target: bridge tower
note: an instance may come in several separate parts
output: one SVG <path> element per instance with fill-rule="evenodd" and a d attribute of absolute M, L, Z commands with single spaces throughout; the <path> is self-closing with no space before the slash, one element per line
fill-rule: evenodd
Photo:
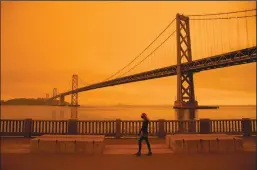
<path fill-rule="evenodd" d="M 57 94 L 57 88 L 54 88 L 53 91 L 53 96 L 54 98 Z"/>
<path fill-rule="evenodd" d="M 71 98 L 71 106 L 78 106 L 78 93 L 72 93 Z M 72 75 L 72 90 L 74 90 L 78 88 L 78 75 Z"/>
<path fill-rule="evenodd" d="M 54 100 L 52 101 L 50 102 L 49 100 L 48 103 L 50 105 L 58 105 L 58 103 L 56 103 L 56 100 Z M 57 95 L 57 88 L 53 88 L 53 96 L 52 97 L 58 96 Z"/>
<path fill-rule="evenodd" d="M 193 77 L 193 73 L 189 72 L 190 73 L 183 73 L 181 70 L 181 65 L 183 57 L 187 62 L 191 62 L 192 60 L 191 43 L 190 39 L 190 35 L 189 18 L 185 16 L 178 14 L 176 16 L 176 23 L 177 43 L 177 99 L 174 104 L 174 108 L 182 109 L 185 108 L 194 108 L 198 106 L 198 102 L 195 100 L 194 85 Z"/>

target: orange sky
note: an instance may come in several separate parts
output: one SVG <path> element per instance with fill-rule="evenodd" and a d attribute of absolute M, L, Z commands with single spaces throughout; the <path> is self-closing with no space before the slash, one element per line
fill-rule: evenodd
<path fill-rule="evenodd" d="M 256 2 L 1 2 L 1 96 L 3 100 L 19 97 L 45 97 L 46 92 L 52 95 L 52 88 L 57 87 L 60 92 L 71 88 L 71 79 L 73 73 L 77 74 L 87 83 L 102 81 L 124 66 L 136 56 L 161 32 L 174 17 L 176 13 L 193 14 L 213 13 L 252 9 L 256 8 Z M 256 104 L 256 63 L 202 72 L 195 75 L 195 91 L 199 104 Z M 99 89 L 79 94 L 79 103 L 91 105 L 110 105 L 119 103 L 128 104 L 173 104 L 176 96 L 176 76 Z M 240 20 L 238 30 L 233 20 L 225 25 L 223 21 L 209 23 L 205 22 L 191 23 L 193 60 L 216 53 L 230 51 L 237 48 L 256 45 L 256 18 L 247 19 L 248 27 L 248 41 L 246 40 L 244 24 L 245 20 Z M 158 67 L 176 64 L 175 42 L 174 36 L 167 45 L 155 53 L 132 73 L 153 69 Z M 213 39 L 208 32 L 204 33 L 205 28 L 213 29 L 217 32 L 230 26 L 229 31 L 231 35 L 239 31 L 239 39 L 228 37 L 228 32 L 222 32 L 224 43 L 218 43 L 222 35 L 213 33 Z M 213 27 L 219 23 L 222 27 Z M 70 102 L 70 96 L 65 99 Z M 79 83 L 80 88 L 83 83 Z"/>

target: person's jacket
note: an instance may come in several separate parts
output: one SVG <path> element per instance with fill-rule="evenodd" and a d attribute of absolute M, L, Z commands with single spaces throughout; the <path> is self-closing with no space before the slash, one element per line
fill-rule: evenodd
<path fill-rule="evenodd" d="M 148 133 L 148 127 L 149 121 L 148 120 L 145 120 L 144 119 L 143 124 L 140 131 L 141 132 L 145 135 L 149 134 Z"/>

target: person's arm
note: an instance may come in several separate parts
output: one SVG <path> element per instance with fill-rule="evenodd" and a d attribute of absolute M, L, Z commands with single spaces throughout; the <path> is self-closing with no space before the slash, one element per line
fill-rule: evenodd
<path fill-rule="evenodd" d="M 147 121 L 143 121 L 143 126 L 142 124 L 141 132 L 145 132 L 147 128 Z"/>
<path fill-rule="evenodd" d="M 139 135 L 141 135 L 142 130 L 142 126 L 139 132 Z"/>
<path fill-rule="evenodd" d="M 142 125 L 142 126 L 139 132 L 139 135 L 141 135 L 142 130 L 143 132 L 144 123 L 144 121 Z"/>

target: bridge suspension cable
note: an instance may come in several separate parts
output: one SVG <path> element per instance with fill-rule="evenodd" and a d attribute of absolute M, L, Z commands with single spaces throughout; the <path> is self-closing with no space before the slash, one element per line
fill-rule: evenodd
<path fill-rule="evenodd" d="M 130 65 L 146 51 L 161 35 L 166 31 L 175 20 L 175 17 L 170 24 L 152 41 L 144 50 L 129 63 L 126 66 L 119 70 L 114 74 L 105 80 L 105 81 L 108 80 L 112 78 L 118 74 Z M 235 19 L 242 18 L 253 17 L 257 15 L 245 15 L 245 16 L 227 17 L 206 18 L 190 18 L 190 20 L 211 20 L 226 19 L 230 19 L 237 18 Z M 186 15 L 192 17 L 196 16 L 200 16 L 223 15 L 233 14 L 237 13 L 241 13 L 246 12 L 244 13 L 251 11 L 256 11 L 256 9 L 251 9 L 247 10 L 237 11 L 222 13 L 209 14 L 197 15 Z M 123 76 L 131 71 L 138 66 L 157 50 L 167 39 L 165 41 L 152 52 L 148 55 L 142 60 L 141 61 L 126 72 L 119 76 L 117 77 L 119 78 Z M 207 53 L 209 52 L 207 48 L 207 42 L 205 44 L 205 48 L 204 48 Z M 219 44 L 219 40 L 217 40 L 216 43 L 217 47 Z M 221 45 L 222 53 L 223 51 L 223 46 Z M 224 41 L 220 40 L 221 43 Z M 206 41 L 208 41 L 205 38 L 204 38 Z M 207 25 L 204 26 L 207 27 Z M 222 40 L 222 37 L 221 38 Z"/>
<path fill-rule="evenodd" d="M 187 15 L 185 15 L 189 17 L 200 16 L 204 16 L 219 15 L 224 15 L 231 14 L 240 13 L 252 11 L 256 11 L 256 9 L 248 9 L 248 10 L 234 11 L 230 12 L 218 13 L 202 14 Z"/>
<path fill-rule="evenodd" d="M 173 34 L 177 31 L 176 30 L 172 32 L 162 43 L 158 46 L 149 54 L 142 60 L 137 64 L 126 72 L 119 76 L 118 78 L 119 78 L 125 75 L 131 71 L 138 66 L 150 56 L 162 46 L 172 35 L 175 35 Z"/>
<path fill-rule="evenodd" d="M 116 72 L 111 76 L 104 80 L 105 81 L 106 81 L 112 78 L 118 74 L 130 65 L 145 52 L 158 38 L 172 25 L 176 19 L 175 17 L 166 27 L 151 43 L 138 55 L 130 62 L 125 66 L 121 69 Z"/>
<path fill-rule="evenodd" d="M 88 83 L 85 82 L 87 81 L 84 81 L 79 75 L 78 78 L 80 80 L 79 83 L 81 83 L 86 86 L 91 85 Z"/>
<path fill-rule="evenodd" d="M 218 13 L 205 14 L 197 15 L 187 15 L 191 21 L 199 21 L 199 26 L 200 24 L 199 30 L 202 30 L 198 32 L 197 33 L 200 38 L 202 45 L 199 49 L 198 51 L 200 51 L 201 55 L 199 56 L 205 57 L 209 56 L 209 52 L 213 55 L 218 53 L 222 53 L 226 51 L 224 45 L 228 44 L 229 48 L 227 51 L 234 50 L 232 44 L 236 44 L 236 48 L 238 49 L 242 46 L 239 45 L 242 44 L 242 37 L 246 36 L 246 46 L 248 47 L 250 46 L 248 32 L 248 21 L 247 23 L 248 18 L 251 18 L 256 17 L 256 13 L 256 9 L 247 9 L 249 10 L 234 11 L 230 12 Z M 239 28 L 242 26 L 241 19 L 245 19 L 245 24 L 246 34 L 245 36 L 243 31 Z M 212 30 L 209 31 L 209 36 L 208 36 L 206 24 L 208 25 L 208 24 L 212 25 Z M 225 24 L 229 24 L 226 26 L 227 32 L 226 30 L 227 34 L 223 34 L 223 28 Z M 209 43 L 210 45 L 210 40 L 214 42 L 212 46 L 208 45 Z M 227 40 L 222 36 L 228 36 Z M 225 23 L 221 21 L 230 20 Z M 249 14 L 253 12 L 255 12 L 254 14 Z M 235 22 L 231 21 L 233 18 Z M 207 37 L 209 37 L 208 40 L 207 39 Z M 233 16 L 236 15 L 238 16 Z"/>
<path fill-rule="evenodd" d="M 193 53 L 193 56 L 197 56 L 200 58 L 211 56 L 237 50 L 244 48 L 248 48 L 256 45 L 256 41 L 252 38 L 256 36 L 256 28 L 255 30 L 256 21 L 253 19 L 256 18 L 256 10 L 245 10 L 243 11 L 229 12 L 225 13 L 209 14 L 213 16 L 205 15 L 194 15 L 195 17 L 189 17 L 191 24 L 191 30 L 190 28 Z M 226 16 L 220 16 L 220 14 L 224 15 Z"/>
<path fill-rule="evenodd" d="M 254 17 L 257 15 L 247 15 L 245 16 L 239 16 L 229 17 L 225 17 L 211 18 L 190 18 L 190 20 L 217 20 L 226 19 L 230 19 L 237 18 L 235 19 L 241 18 Z"/>

